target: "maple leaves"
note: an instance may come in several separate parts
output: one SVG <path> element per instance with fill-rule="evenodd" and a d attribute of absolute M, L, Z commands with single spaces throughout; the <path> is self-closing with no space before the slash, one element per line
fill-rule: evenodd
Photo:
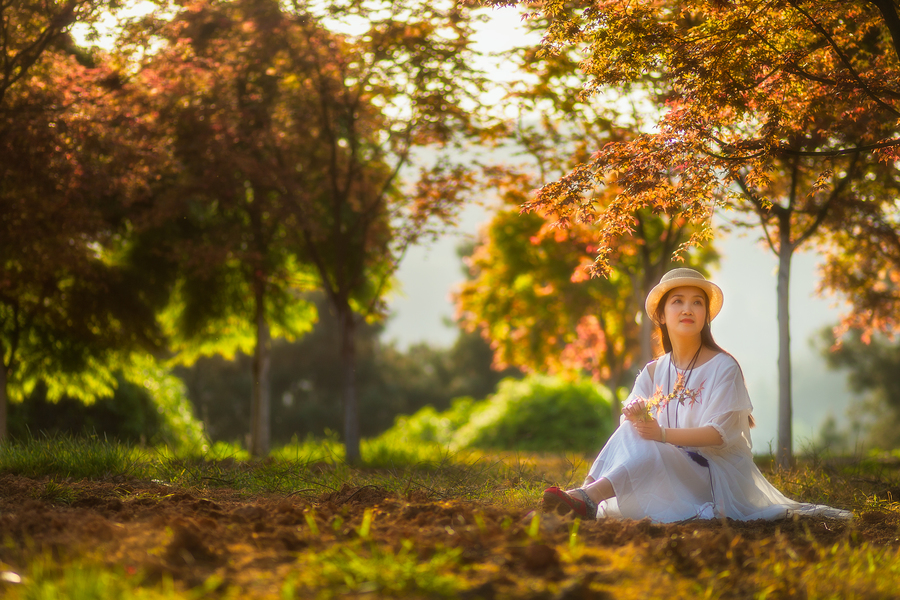
<path fill-rule="evenodd" d="M 797 2 L 653 2 L 643 3 L 607 2 L 578 11 L 556 2 L 541 9 L 549 21 L 544 41 L 548 51 L 561 51 L 569 45 L 581 45 L 587 57 L 582 63 L 589 93 L 604 93 L 612 86 L 641 86 L 659 102 L 666 102 L 655 132 L 623 144 L 598 148 L 598 153 L 559 182 L 544 188 L 534 205 L 560 208 L 579 207 L 574 216 L 583 220 L 597 217 L 599 213 L 577 200 L 593 183 L 602 183 L 609 177 L 622 188 L 621 201 L 602 213 L 601 226 L 615 236 L 628 232 L 627 216 L 637 206 L 674 210 L 695 222 L 707 221 L 714 203 L 731 201 L 730 184 L 740 171 L 752 180 L 763 180 L 775 161 L 794 156 L 830 157 L 895 148 L 898 109 L 893 106 L 900 92 L 894 52 L 884 52 L 892 42 L 874 6 L 819 3 L 814 11 Z M 677 175 L 678 186 L 665 185 L 673 173 Z"/>
<path fill-rule="evenodd" d="M 686 388 L 686 378 L 684 373 L 678 371 L 676 381 L 670 393 L 665 393 L 661 387 L 657 385 L 653 394 L 644 401 L 644 413 L 642 416 L 643 420 L 652 420 L 654 411 L 657 415 L 666 409 L 670 402 L 675 401 L 683 407 L 686 402 L 690 408 L 700 402 L 702 393 L 704 386 L 703 382 L 698 388 Z"/>
<path fill-rule="evenodd" d="M 352 359 L 355 322 L 383 314 L 383 296 L 406 246 L 433 235 L 453 219 L 473 179 L 466 168 L 440 149 L 478 131 L 476 115 L 482 80 L 472 66 L 470 19 L 463 9 L 408 2 L 336 2 L 314 7 L 298 1 L 290 7 L 262 0 L 181 3 L 145 17 L 122 21 L 122 36 L 110 54 L 77 48 L 62 33 L 74 20 L 89 18 L 102 3 L 72 0 L 62 3 L 13 2 L 0 5 L 0 27 L 5 33 L 0 78 L 4 184 L 3 271 L 0 275 L 0 348 L 3 401 L 8 382 L 21 392 L 21 372 L 12 367 L 35 312 L 23 309 L 25 303 L 59 322 L 75 321 L 80 333 L 104 332 L 102 348 L 123 353 L 134 347 L 159 347 L 161 326 L 169 335 L 170 347 L 186 362 L 203 353 L 267 346 L 270 335 L 296 335 L 308 328 L 314 315 L 303 295 L 317 287 L 325 293 L 344 326 L 345 355 Z M 96 306 L 81 290 L 93 285 L 107 293 L 98 306 L 112 315 L 107 321 L 58 300 L 63 297 Z M 406 186 L 414 150 L 426 144 L 441 155 Z M 362 35 L 329 31 L 348 17 L 369 27 Z M 355 406 L 352 360 L 347 365 L 349 411 Z M 358 456 L 358 429 L 350 427 L 348 457 Z M 51 378 L 47 362 L 33 361 L 32 372 Z M 265 382 L 265 359 L 261 357 L 253 380 Z M 97 353 L 89 355 L 92 368 L 105 361 Z M 98 386 L 104 381 L 96 369 L 90 372 Z M 264 422 L 267 416 L 254 411 L 254 420 Z M 265 453 L 264 439 L 253 452 Z"/>
<path fill-rule="evenodd" d="M 157 28 L 167 45 L 144 60 L 142 76 L 149 90 L 158 87 L 161 140 L 168 140 L 172 173 L 178 193 L 160 193 L 161 202 L 184 207 L 186 198 L 201 205 L 208 216 L 203 222 L 221 224 L 197 240 L 200 251 L 231 267 L 252 291 L 256 306 L 275 304 L 299 280 L 308 287 L 294 290 L 299 297 L 314 287 L 322 291 L 340 323 L 344 367 L 347 458 L 352 462 L 360 456 L 355 383 L 355 330 L 361 319 L 378 318 L 384 313 L 384 296 L 406 246 L 437 233 L 454 219 L 472 181 L 468 169 L 443 149 L 477 131 L 477 95 L 483 83 L 471 64 L 468 17 L 458 9 L 407 2 L 335 2 L 319 8 L 296 1 L 291 11 L 275 2 L 250 0 L 241 2 L 194 2 L 180 11 L 176 19 Z M 437 157 L 430 165 L 416 164 L 414 150 L 428 145 Z M 341 33 L 347 19 L 362 33 Z M 254 318 L 259 325 L 272 312 L 268 308 Z M 135 40 L 146 45 L 139 27 Z M 289 297 L 279 307 L 292 305 Z"/>
<path fill-rule="evenodd" d="M 581 93 L 582 73 L 576 53 L 562 48 L 556 53 L 541 52 L 535 47 L 522 47 L 509 54 L 523 75 L 508 86 L 508 107 L 519 111 L 500 133 L 502 143 L 512 138 L 522 150 L 519 165 L 499 166 L 489 173 L 491 186 L 499 191 L 505 202 L 483 233 L 467 263 L 471 278 L 458 290 L 457 305 L 462 324 L 472 330 L 478 329 L 493 346 L 496 364 L 563 373 L 588 373 L 617 392 L 630 370 L 652 358 L 650 322 L 639 318 L 646 294 L 672 262 L 672 254 L 682 247 L 681 255 L 702 261 L 715 259 L 713 251 L 688 251 L 684 244 L 692 234 L 699 235 L 681 215 L 671 214 L 665 204 L 654 198 L 650 208 L 632 213 L 619 199 L 623 186 L 645 187 L 646 197 L 678 189 L 680 182 L 660 163 L 656 163 L 662 177 L 654 190 L 635 177 L 629 182 L 624 171 L 600 174 L 591 166 L 601 151 L 613 152 L 643 139 L 639 132 L 646 126 L 643 115 L 618 103 Z M 599 218 L 620 211 L 622 231 L 604 230 Z M 616 267 L 604 271 L 606 278 L 590 278 L 592 270 L 612 264 Z M 550 17 L 534 16 L 532 27 L 540 30 Z M 628 166 L 649 169 L 653 156 L 647 153 L 647 162 Z M 536 197 L 530 197 L 535 186 L 542 186 Z M 635 234 L 624 238 L 621 231 Z"/>

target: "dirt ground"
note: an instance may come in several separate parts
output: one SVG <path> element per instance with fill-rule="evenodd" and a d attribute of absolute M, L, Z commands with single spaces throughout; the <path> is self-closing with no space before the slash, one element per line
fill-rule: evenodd
<path fill-rule="evenodd" d="M 540 581 L 571 582 L 554 595 L 561 598 L 610 598 L 587 583 L 598 580 L 614 585 L 617 575 L 615 566 L 586 556 L 576 564 L 561 562 L 560 553 L 569 544 L 573 523 L 571 518 L 545 514 L 536 536 L 528 510 L 511 512 L 491 506 L 461 501 L 437 501 L 419 493 L 402 498 L 377 487 L 350 487 L 317 497 L 294 495 L 247 497 L 227 489 L 184 490 L 153 482 L 52 482 L 0 474 L 0 530 L 7 543 L 0 545 L 0 561 L 19 570 L 35 553 L 48 552 L 57 558 L 90 557 L 152 581 L 167 576 L 179 585 L 189 589 L 215 578 L 220 589 L 237 588 L 247 597 L 279 597 L 282 584 L 302 552 L 319 551 L 357 539 L 366 510 L 371 509 L 370 541 L 398 552 L 406 539 L 423 560 L 442 548 L 458 548 L 461 564 L 482 567 L 468 570 L 470 586 L 464 598 L 549 597 Z M 845 540 L 895 548 L 899 543 L 897 517 L 890 512 L 869 512 L 850 523 L 810 519 L 772 523 L 704 522 L 665 526 L 633 521 L 602 521 L 579 524 L 578 535 L 583 547 L 608 548 L 635 547 L 648 563 L 674 565 L 681 574 L 711 569 L 733 572 L 753 568 L 753 559 L 770 540 L 781 539 L 780 548 L 803 556 L 816 541 L 826 545 Z"/>

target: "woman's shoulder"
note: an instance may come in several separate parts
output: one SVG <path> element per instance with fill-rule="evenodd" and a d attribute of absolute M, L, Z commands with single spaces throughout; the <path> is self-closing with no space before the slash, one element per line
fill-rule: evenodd
<path fill-rule="evenodd" d="M 723 374 L 735 372 L 741 373 L 741 368 L 738 362 L 730 353 L 722 351 L 719 351 L 702 366 L 709 366 L 711 369 Z"/>
<path fill-rule="evenodd" d="M 638 373 L 636 379 L 636 385 L 643 381 L 649 383 L 654 381 L 656 373 L 660 368 L 664 368 L 661 364 L 666 355 L 663 355 L 648 362 Z"/>

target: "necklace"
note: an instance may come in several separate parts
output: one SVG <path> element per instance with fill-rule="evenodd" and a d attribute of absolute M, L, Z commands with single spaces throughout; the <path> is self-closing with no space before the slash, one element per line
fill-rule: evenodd
<path fill-rule="evenodd" d="M 672 353 L 672 357 L 670 361 L 671 366 L 672 366 L 679 378 L 687 373 L 688 377 L 689 377 L 702 350 L 702 343 L 698 348 L 691 360 L 686 368 L 680 371 L 675 363 L 674 356 L 674 350 Z M 685 386 L 688 381 L 685 380 Z"/>
<path fill-rule="evenodd" d="M 687 367 L 680 372 L 674 362 L 674 349 L 670 358 L 670 364 L 675 372 L 675 382 L 672 387 L 670 397 L 678 399 L 675 409 L 675 416 L 673 426 L 677 428 L 677 420 L 678 406 L 684 403 L 688 382 L 697 361 L 702 350 L 702 342 Z M 670 403 L 666 403 L 666 408 L 667 418 L 669 414 L 669 407 Z"/>

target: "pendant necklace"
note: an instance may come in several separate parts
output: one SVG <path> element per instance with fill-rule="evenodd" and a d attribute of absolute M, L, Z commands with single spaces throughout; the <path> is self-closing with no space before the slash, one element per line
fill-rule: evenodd
<path fill-rule="evenodd" d="M 677 427 L 677 419 L 678 405 L 682 404 L 684 399 L 684 390 L 686 390 L 689 379 L 703 347 L 702 342 L 686 368 L 680 372 L 674 361 L 674 350 L 670 358 L 670 364 L 675 372 L 675 382 L 672 388 L 672 397 L 680 393 L 680 397 L 673 398 L 677 400 L 676 404 L 674 426 Z M 669 414 L 669 405 L 672 403 L 667 403 L 666 408 L 667 418 Z"/>

